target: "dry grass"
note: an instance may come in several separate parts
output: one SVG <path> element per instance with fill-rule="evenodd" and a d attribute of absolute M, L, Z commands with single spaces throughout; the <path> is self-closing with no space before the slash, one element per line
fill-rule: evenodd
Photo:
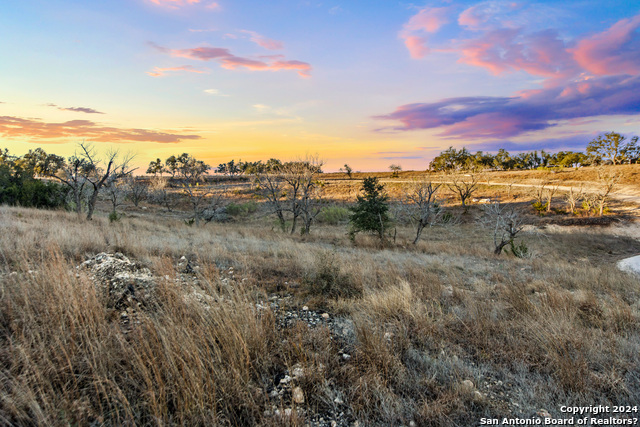
<path fill-rule="evenodd" d="M 155 217 L 127 218 L 112 224 L 101 218 L 85 223 L 73 214 L 0 207 L 0 424 L 85 425 L 305 425 L 316 414 L 344 413 L 344 419 L 366 425 L 474 425 L 480 417 L 531 416 L 542 407 L 558 418 L 560 405 L 634 405 L 640 401 L 640 280 L 615 269 L 614 261 L 640 251 L 636 223 L 620 228 L 532 227 L 524 237 L 534 256 L 528 259 L 492 255 L 489 235 L 469 220 L 455 227 L 429 229 L 418 246 L 409 245 L 414 230 L 400 226 L 395 244 L 382 248 L 366 235 L 353 246 L 342 226 L 315 227 L 310 236 L 289 236 L 270 229 L 265 220 L 190 227 L 178 220 Z M 136 325 L 125 330 L 92 279 L 76 265 L 102 251 L 122 253 L 150 268 L 157 282 L 154 304 L 142 311 Z M 266 302 L 269 296 L 291 294 L 290 309 L 308 306 L 328 311 L 332 319 L 353 325 L 351 333 L 340 334 L 328 326 L 313 327 L 302 321 L 284 328 Z M 305 403 L 294 403 L 286 393 L 277 409 L 292 408 L 291 416 L 276 416 L 269 392 L 284 372 L 289 372 L 300 365 L 306 374 L 294 381 L 304 392 Z M 196 277 L 200 291 L 214 301 L 206 305 L 185 296 L 190 288 L 177 284 L 176 262 L 183 255 L 201 267 Z M 230 284 L 223 279 L 230 266 L 241 279 Z"/>

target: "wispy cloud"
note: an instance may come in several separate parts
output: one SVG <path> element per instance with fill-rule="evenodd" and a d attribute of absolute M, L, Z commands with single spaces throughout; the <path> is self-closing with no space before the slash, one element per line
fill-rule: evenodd
<path fill-rule="evenodd" d="M 251 41 L 264 48 L 270 50 L 279 50 L 284 48 L 283 42 L 276 40 L 268 38 L 256 32 L 247 30 L 241 30 L 241 32 L 249 35 Z"/>
<path fill-rule="evenodd" d="M 153 47 L 161 52 L 168 54 L 174 57 L 180 57 L 203 61 L 210 61 L 214 60 L 220 63 L 222 68 L 233 70 L 240 69 L 246 69 L 254 71 L 263 71 L 296 70 L 301 77 L 310 77 L 310 73 L 312 69 L 311 65 L 305 62 L 294 60 L 285 60 L 280 56 L 272 57 L 266 61 L 264 60 L 241 57 L 232 54 L 229 49 L 216 47 L 201 47 L 185 49 L 171 49 L 150 43 Z"/>
<path fill-rule="evenodd" d="M 156 130 L 129 128 L 121 128 L 106 126 L 87 120 L 75 120 L 57 123 L 50 123 L 35 119 L 30 119 L 11 116 L 0 116 L 0 135 L 7 138 L 25 138 L 36 139 L 44 143 L 62 138 L 86 138 L 90 140 L 101 142 L 140 142 L 175 143 L 185 140 L 192 140 L 201 139 L 201 135 L 191 134 L 178 134 Z"/>
<path fill-rule="evenodd" d="M 197 69 L 195 67 L 188 65 L 183 66 L 173 67 L 167 67 L 163 68 L 159 67 L 154 67 L 153 71 L 148 71 L 147 74 L 153 77 L 160 77 L 166 75 L 167 72 L 181 72 L 179 71 L 194 73 L 207 73 L 208 71 Z"/>
<path fill-rule="evenodd" d="M 92 108 L 86 107 L 61 107 L 55 104 L 50 103 L 45 105 L 56 108 L 59 110 L 63 111 L 78 112 L 89 114 L 106 114 L 104 113 L 96 110 Z"/>
<path fill-rule="evenodd" d="M 152 3 L 159 6 L 166 6 L 174 8 L 181 6 L 190 5 L 200 3 L 201 0 L 148 0 Z"/>
<path fill-rule="evenodd" d="M 220 91 L 216 89 L 205 89 L 203 92 L 208 95 L 215 96 L 228 97 L 229 95 L 224 94 L 220 93 Z"/>

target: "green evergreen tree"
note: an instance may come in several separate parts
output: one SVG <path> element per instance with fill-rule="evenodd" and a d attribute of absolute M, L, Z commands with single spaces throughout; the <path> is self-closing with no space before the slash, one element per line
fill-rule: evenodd
<path fill-rule="evenodd" d="M 382 242 L 384 240 L 385 230 L 390 226 L 391 220 L 388 214 L 389 206 L 387 202 L 389 197 L 384 190 L 384 186 L 378 182 L 376 177 L 364 178 L 362 189 L 364 194 L 357 197 L 356 206 L 350 209 L 352 213 L 350 220 L 351 229 L 349 233 L 351 238 L 355 239 L 355 234 L 362 231 L 367 232 L 376 233 Z"/>

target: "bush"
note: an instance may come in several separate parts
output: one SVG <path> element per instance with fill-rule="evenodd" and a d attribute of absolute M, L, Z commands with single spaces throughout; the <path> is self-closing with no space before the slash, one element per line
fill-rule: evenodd
<path fill-rule="evenodd" d="M 346 223 L 349 219 L 351 214 L 349 209 L 343 207 L 335 206 L 329 206 L 323 208 L 319 214 L 317 218 L 318 222 L 326 224 L 335 225 Z"/>
<path fill-rule="evenodd" d="M 0 204 L 18 205 L 24 207 L 47 208 L 57 208 L 65 205 L 66 192 L 63 186 L 59 184 L 51 182 L 45 182 L 38 179 L 34 178 L 32 174 L 22 171 L 14 171 L 7 165 L 3 165 L 0 169 Z"/>
<path fill-rule="evenodd" d="M 257 203 L 254 201 L 250 201 L 245 203 L 230 203 L 226 208 L 226 213 L 233 217 L 239 217 L 237 216 L 245 217 L 257 211 Z"/>
<path fill-rule="evenodd" d="M 110 223 L 112 223 L 120 220 L 121 218 L 121 217 L 116 211 L 112 211 L 109 215 L 108 218 Z"/>
<path fill-rule="evenodd" d="M 513 240 L 510 243 L 510 250 L 513 255 L 519 258 L 529 258 L 531 255 L 529 249 L 524 242 L 520 242 L 519 246 L 515 244 Z"/>
<path fill-rule="evenodd" d="M 542 203 L 538 201 L 536 201 L 532 203 L 533 208 L 541 215 L 545 215 L 544 214 L 547 210 L 548 202 L 546 203 Z"/>

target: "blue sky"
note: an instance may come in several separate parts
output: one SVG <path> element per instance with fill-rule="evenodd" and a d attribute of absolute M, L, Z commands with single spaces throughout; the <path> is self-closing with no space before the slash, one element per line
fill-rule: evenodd
<path fill-rule="evenodd" d="M 36 146 L 66 156 L 82 139 L 137 152 L 137 161 L 144 165 L 152 159 L 186 151 L 213 164 L 232 159 L 256 160 L 275 156 L 287 159 L 318 153 L 332 170 L 348 163 L 358 170 L 380 170 L 395 162 L 407 169 L 425 169 L 430 158 L 449 146 L 491 150 L 502 142 L 512 149 L 581 149 L 599 133 L 611 130 L 637 135 L 640 107 L 640 5 L 619 1 L 457 2 L 283 1 L 167 0 L 55 1 L 7 1 L 0 16 L 2 60 L 0 66 L 0 136 L 2 144 L 18 155 Z"/>

